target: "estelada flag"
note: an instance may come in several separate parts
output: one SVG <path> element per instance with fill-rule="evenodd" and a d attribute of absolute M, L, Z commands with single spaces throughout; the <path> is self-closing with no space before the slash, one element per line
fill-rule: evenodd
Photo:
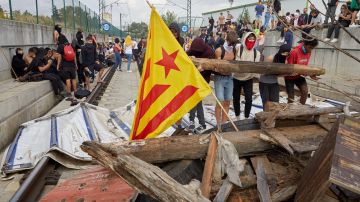
<path fill-rule="evenodd" d="M 201 75 L 190 59 L 154 8 L 152 6 L 147 43 L 144 66 L 139 88 L 136 106 L 136 110 L 131 133 L 130 140 L 153 138 L 157 136 L 174 124 L 179 120 L 203 99 L 211 93 L 211 88 Z"/>

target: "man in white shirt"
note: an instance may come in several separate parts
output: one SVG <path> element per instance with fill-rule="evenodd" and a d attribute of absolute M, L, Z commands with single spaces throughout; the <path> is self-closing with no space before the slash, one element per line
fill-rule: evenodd
<path fill-rule="evenodd" d="M 318 27 L 322 25 L 322 18 L 320 14 L 319 16 L 319 11 L 315 10 L 311 11 L 311 16 L 312 16 L 311 20 L 309 24 L 303 26 L 303 31 L 306 32 L 304 33 L 302 33 L 302 38 L 307 38 L 307 36 L 305 33 L 306 33 L 310 34 L 308 33 L 310 33 L 312 29 Z"/>

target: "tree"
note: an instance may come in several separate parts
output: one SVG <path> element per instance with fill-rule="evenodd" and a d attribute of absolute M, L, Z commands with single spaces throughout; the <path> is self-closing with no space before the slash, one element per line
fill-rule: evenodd
<path fill-rule="evenodd" d="M 247 24 L 250 23 L 251 19 L 250 21 L 250 15 L 248 9 L 249 8 L 245 8 L 242 18 L 243 22 Z"/>
<path fill-rule="evenodd" d="M 166 24 L 166 25 L 170 25 L 171 23 L 176 22 L 177 16 L 174 12 L 168 11 L 164 14 L 160 16 L 162 17 L 162 18 Z"/>
<path fill-rule="evenodd" d="M 130 34 L 134 37 L 140 39 L 138 38 L 145 37 L 147 36 L 148 29 L 148 25 L 147 24 L 143 22 L 137 23 L 138 22 L 134 22 L 130 24 L 129 29 Z"/>
<path fill-rule="evenodd" d="M 0 4 L 0 19 L 6 19 L 5 11 L 1 6 Z"/>

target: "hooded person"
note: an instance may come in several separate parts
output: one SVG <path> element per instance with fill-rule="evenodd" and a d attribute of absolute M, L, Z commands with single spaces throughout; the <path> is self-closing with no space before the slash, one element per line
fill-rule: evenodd
<path fill-rule="evenodd" d="M 210 46 L 205 43 L 203 39 L 199 37 L 199 38 L 194 39 L 187 53 L 189 56 L 193 56 L 197 58 L 203 58 L 214 59 L 215 55 L 214 51 Z M 205 129 L 206 129 L 206 127 L 203 108 L 202 101 L 200 101 L 190 112 L 189 120 L 190 120 L 189 130 L 194 130 L 195 128 L 195 113 L 196 113 L 200 126 L 195 129 L 201 131 Z M 212 71 L 206 70 L 205 71 L 201 71 L 201 74 L 205 80 L 209 83 L 210 82 L 210 78 Z"/>
<path fill-rule="evenodd" d="M 180 28 L 178 24 L 174 22 L 175 23 L 171 23 L 169 26 L 170 31 L 172 32 L 174 36 L 177 40 L 181 46 L 182 47 L 183 47 L 185 42 L 184 38 L 180 36 Z"/>
<path fill-rule="evenodd" d="M 262 74 L 264 75 L 260 75 L 259 84 L 259 88 L 261 99 L 262 99 L 263 109 L 265 109 L 265 105 L 267 101 L 274 102 L 279 102 L 279 90 L 280 92 L 278 81 L 278 76 L 276 75 L 272 75 Z M 275 55 L 272 60 L 270 58 L 265 61 L 266 62 L 281 63 L 285 63 L 286 62 L 286 58 L 289 53 L 292 50 L 285 44 L 281 46 L 279 50 Z"/>
<path fill-rule="evenodd" d="M 184 38 L 180 36 L 180 28 L 178 24 L 174 22 L 175 23 L 171 23 L 168 28 L 169 28 L 169 29 L 180 45 L 180 46 L 184 48 L 184 44 L 185 42 Z M 180 119 L 180 120 L 176 122 L 177 127 L 178 131 L 181 131 L 183 129 L 181 123 L 182 125 L 182 119 Z M 176 131 L 175 133 L 177 133 Z"/>
<path fill-rule="evenodd" d="M 12 59 L 12 71 L 13 69 L 12 73 L 11 71 L 13 78 L 16 78 L 24 75 L 25 74 L 25 70 L 27 66 L 23 58 L 24 54 L 24 53 L 23 49 L 19 48 L 17 48 L 15 52 L 15 54 Z"/>
<path fill-rule="evenodd" d="M 236 117 L 240 120 L 240 97 L 241 89 L 245 90 L 244 91 L 245 97 L 245 110 L 244 114 L 245 118 L 249 118 L 252 105 L 253 83 L 254 74 L 250 73 L 235 73 L 233 80 L 233 103 Z M 236 60 L 240 61 L 259 62 L 261 57 L 260 52 L 255 49 L 256 40 L 257 40 L 255 33 L 249 32 L 244 35 L 242 39 L 242 43 L 236 47 L 237 51 L 236 52 Z"/>

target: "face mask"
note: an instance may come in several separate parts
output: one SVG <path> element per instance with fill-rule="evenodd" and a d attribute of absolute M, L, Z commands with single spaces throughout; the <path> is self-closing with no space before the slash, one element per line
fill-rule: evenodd
<path fill-rule="evenodd" d="M 304 45 L 303 44 L 302 49 L 303 53 L 306 54 L 307 54 L 307 51 Z"/>
<path fill-rule="evenodd" d="M 255 40 L 251 40 L 251 41 L 248 39 L 245 40 L 245 45 L 248 50 L 254 49 L 253 48 L 255 45 Z"/>

